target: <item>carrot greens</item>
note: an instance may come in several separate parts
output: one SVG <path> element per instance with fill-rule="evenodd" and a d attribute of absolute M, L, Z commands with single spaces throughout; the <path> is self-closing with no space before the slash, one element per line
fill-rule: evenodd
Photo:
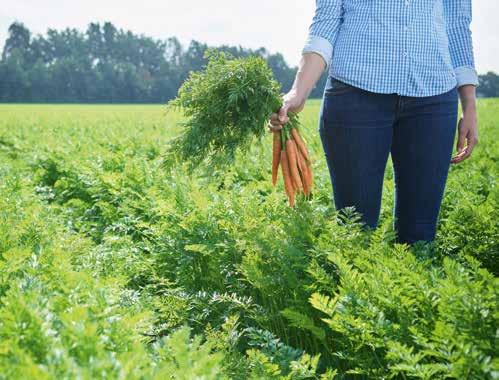
<path fill-rule="evenodd" d="M 177 98 L 169 102 L 168 106 L 182 110 L 186 118 L 182 125 L 182 133 L 171 142 L 169 153 L 193 168 L 203 162 L 220 167 L 230 165 L 233 161 L 237 150 L 248 151 L 255 137 L 261 140 L 265 134 L 265 125 L 271 113 L 279 109 L 282 102 L 279 83 L 273 78 L 272 72 L 262 57 L 233 58 L 224 53 L 212 50 L 207 52 L 208 64 L 203 71 L 192 73 L 179 90 Z"/>

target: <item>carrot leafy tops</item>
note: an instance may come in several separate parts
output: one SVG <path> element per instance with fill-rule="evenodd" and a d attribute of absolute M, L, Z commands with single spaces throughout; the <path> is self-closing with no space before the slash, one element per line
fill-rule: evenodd
<path fill-rule="evenodd" d="M 265 125 L 272 112 L 276 111 L 281 105 L 280 85 L 273 77 L 272 72 L 262 57 L 232 58 L 226 54 L 212 50 L 206 54 L 209 61 L 205 69 L 199 72 L 192 72 L 179 90 L 177 98 L 169 102 L 168 107 L 178 108 L 184 112 L 186 120 L 181 124 L 183 128 L 179 137 L 172 142 L 169 152 L 174 155 L 182 162 L 188 161 L 190 167 L 194 168 L 203 162 L 220 167 L 231 164 L 238 150 L 248 150 L 254 137 L 261 139 L 265 134 Z"/>

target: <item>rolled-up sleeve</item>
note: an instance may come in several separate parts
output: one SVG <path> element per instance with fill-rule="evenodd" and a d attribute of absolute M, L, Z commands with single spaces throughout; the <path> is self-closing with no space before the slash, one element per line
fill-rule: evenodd
<path fill-rule="evenodd" d="M 467 84 L 478 85 L 478 76 L 475 67 L 472 38 L 470 27 L 472 16 L 472 0 L 444 0 L 444 11 L 446 22 L 446 26 L 449 42 L 450 53 L 457 81 L 458 87 Z"/>
<path fill-rule="evenodd" d="M 332 56 L 333 48 L 337 33 L 342 20 L 342 16 L 343 12 L 342 8 L 343 0 L 316 0 L 316 9 L 315 14 L 309 29 L 309 33 L 305 45 L 302 50 L 302 54 L 313 52 L 321 55 L 326 63 L 326 68 L 329 67 Z"/>

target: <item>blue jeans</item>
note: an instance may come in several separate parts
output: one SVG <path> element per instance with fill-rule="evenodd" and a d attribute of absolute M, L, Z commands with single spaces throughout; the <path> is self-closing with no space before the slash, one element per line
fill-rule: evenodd
<path fill-rule="evenodd" d="M 334 203 L 337 209 L 353 206 L 362 216 L 362 221 L 369 227 L 376 228 L 379 217 L 385 168 L 390 152 L 394 169 L 395 191 L 394 225 L 398 242 L 411 244 L 417 241 L 432 241 L 435 237 L 438 216 L 448 173 L 456 130 L 458 96 L 456 88 L 444 94 L 427 97 L 408 97 L 395 94 L 381 94 L 369 92 L 347 84 L 330 77 L 327 82 L 321 108 L 319 130 L 333 188 Z"/>

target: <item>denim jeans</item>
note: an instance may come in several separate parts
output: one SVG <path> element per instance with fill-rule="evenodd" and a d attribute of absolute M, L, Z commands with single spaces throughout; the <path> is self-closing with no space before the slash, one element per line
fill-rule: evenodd
<path fill-rule="evenodd" d="M 417 241 L 432 241 L 435 237 L 438 216 L 447 178 L 456 130 L 458 96 L 456 87 L 445 94 L 427 97 L 408 97 L 395 94 L 379 94 L 366 91 L 329 77 L 324 93 L 321 109 L 319 131 L 332 183 L 334 202 L 337 209 L 354 206 L 361 215 L 365 225 L 375 229 L 379 218 L 385 169 L 390 152 L 394 170 L 395 192 L 394 225 L 398 242 L 411 244 Z"/>

